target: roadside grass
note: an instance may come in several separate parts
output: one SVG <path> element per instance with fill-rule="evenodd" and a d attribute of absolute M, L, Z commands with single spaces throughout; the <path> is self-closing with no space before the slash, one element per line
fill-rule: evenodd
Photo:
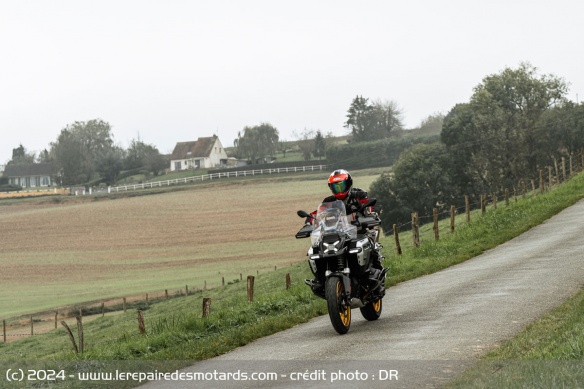
<path fill-rule="evenodd" d="M 582 291 L 537 321 L 529 325 L 519 334 L 488 354 L 476 365 L 448 384 L 447 388 L 541 388 L 580 388 L 584 386 L 584 324 L 584 291 Z"/>
<path fill-rule="evenodd" d="M 221 354 L 259 338 L 291 327 L 327 312 L 325 302 L 313 296 L 302 280 L 310 276 L 307 263 L 300 263 L 291 267 L 260 275 L 256 278 L 254 302 L 246 301 L 246 283 L 237 281 L 210 291 L 155 304 L 144 310 L 147 335 L 139 335 L 135 311 L 93 320 L 85 325 L 85 352 L 82 356 L 72 352 L 70 342 L 62 328 L 44 335 L 0 345 L 0 360 L 13 363 L 22 358 L 45 361 L 49 364 L 77 363 L 95 361 L 162 361 L 173 360 L 172 369 Z M 536 195 L 508 206 L 500 205 L 497 209 L 489 208 L 484 216 L 473 210 L 470 223 L 463 222 L 465 215 L 457 215 L 457 225 L 453 235 L 448 232 L 449 221 L 440 222 L 441 236 L 439 242 L 434 240 L 431 226 L 425 225 L 420 231 L 422 247 L 413 248 L 407 232 L 400 235 L 404 255 L 396 256 L 392 236 L 382 238 L 387 265 L 391 268 L 387 282 L 388 286 L 434 272 L 473 257 L 528 230 L 584 197 L 584 175 L 580 174 L 544 195 Z M 542 324 L 537 323 L 529 327 L 542 329 L 527 334 L 513 346 L 500 348 L 502 354 L 492 354 L 494 366 L 501 366 L 499 359 L 548 359 L 581 360 L 584 341 L 571 335 L 582 333 L 584 296 L 566 305 Z M 519 387 L 525 387 L 521 372 L 512 372 L 506 380 L 496 385 L 478 383 L 476 387 L 508 387 L 516 382 Z M 201 315 L 203 296 L 212 298 L 211 315 L 203 319 Z M 287 271 L 294 282 L 289 290 L 285 290 L 284 281 Z M 528 366 L 536 377 L 538 365 L 544 362 L 538 361 Z M 571 317 L 562 324 L 559 318 L 561 311 Z M 550 332 L 558 333 L 553 340 L 549 341 Z M 540 351 L 518 352 L 517 349 Z M 572 374 L 570 379 L 579 379 Z M 331 327 L 331 336 L 335 336 Z"/>

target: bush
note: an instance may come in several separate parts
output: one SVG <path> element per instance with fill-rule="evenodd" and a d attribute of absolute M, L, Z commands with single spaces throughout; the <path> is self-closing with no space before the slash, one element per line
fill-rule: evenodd
<path fill-rule="evenodd" d="M 8 184 L 6 185 L 0 185 L 0 192 L 7 192 L 16 191 L 20 191 L 23 189 L 22 187 L 17 185 Z"/>
<path fill-rule="evenodd" d="M 337 168 L 352 169 L 361 169 L 373 167 L 384 167 L 391 166 L 396 162 L 403 151 L 415 144 L 423 143 L 428 144 L 438 141 L 439 136 L 429 136 L 431 137 L 408 138 L 392 138 L 369 142 L 350 143 L 341 145 L 334 145 L 327 148 L 326 155 L 326 159 L 333 169 Z"/>

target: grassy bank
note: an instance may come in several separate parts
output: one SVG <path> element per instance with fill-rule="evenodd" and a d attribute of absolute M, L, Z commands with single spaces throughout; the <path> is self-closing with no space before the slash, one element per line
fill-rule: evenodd
<path fill-rule="evenodd" d="M 518 335 L 501 346 L 487 354 L 476 366 L 466 372 L 448 385 L 450 389 L 459 388 L 581 388 L 584 384 L 584 365 L 582 361 L 584 357 L 584 290 L 529 326 Z"/>
<path fill-rule="evenodd" d="M 324 301 L 314 297 L 302 281 L 310 275 L 305 263 L 257 276 L 254 302 L 246 301 L 246 283 L 234 280 L 224 287 L 143 307 L 147 336 L 139 335 L 135 309 L 126 313 L 93 320 L 85 325 L 85 353 L 80 355 L 72 353 L 70 342 L 62 328 L 45 335 L 7 344 L 0 344 L 0 360 L 37 359 L 51 361 L 109 361 L 155 361 L 174 360 L 178 366 L 219 355 L 256 339 L 306 321 L 327 311 Z M 584 175 L 580 175 L 544 195 L 537 195 L 510 205 L 488 210 L 482 217 L 479 212 L 472 212 L 470 224 L 462 222 L 464 215 L 458 216 L 455 234 L 447 233 L 446 221 L 441 223 L 442 238 L 434 242 L 431 225 L 421 229 L 422 246 L 417 249 L 412 248 L 406 233 L 402 239 L 404 255 L 396 257 L 392 237 L 383 238 L 387 263 L 391 268 L 388 285 L 393 284 L 434 272 L 473 257 L 524 232 L 584 197 Z M 577 315 L 566 323 L 565 334 L 575 331 L 581 331 L 582 317 Z M 211 314 L 208 318 L 201 318 L 201 303 L 204 296 L 212 299 Z M 542 351 L 533 359 L 553 357 L 558 351 Z M 291 274 L 292 288 L 285 290 L 285 273 Z M 582 308 L 581 302 L 565 308 L 568 313 Z M 510 353 L 493 358 L 522 358 Z M 581 359 L 581 354 L 574 353 L 571 359 Z M 546 347 L 543 342 L 538 342 L 536 348 Z M 558 343 L 552 343 L 552 348 L 561 348 Z M 539 336 L 549 331 L 544 328 Z M 536 335 L 526 335 L 528 339 Z"/>

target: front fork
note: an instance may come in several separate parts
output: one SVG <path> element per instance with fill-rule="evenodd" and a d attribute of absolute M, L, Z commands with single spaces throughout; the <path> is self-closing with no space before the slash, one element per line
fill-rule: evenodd
<path fill-rule="evenodd" d="M 327 279 L 331 277 L 340 277 L 342 280 L 344 288 L 345 302 L 348 306 L 351 300 L 351 287 L 350 270 L 347 266 L 342 272 L 333 272 L 328 269 L 325 273 L 325 278 Z"/>

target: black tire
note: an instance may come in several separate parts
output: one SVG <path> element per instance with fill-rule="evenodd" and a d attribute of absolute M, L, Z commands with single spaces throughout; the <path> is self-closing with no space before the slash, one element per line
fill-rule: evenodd
<path fill-rule="evenodd" d="M 360 310 L 362 315 L 366 320 L 371 321 L 377 320 L 380 316 L 382 311 L 382 299 L 378 299 L 378 300 L 371 302 L 363 307 L 360 308 Z"/>
<path fill-rule="evenodd" d="M 351 324 L 351 309 L 350 305 L 344 303 L 344 285 L 341 277 L 331 277 L 326 280 L 325 289 L 325 294 L 327 302 L 329 316 L 333 327 L 340 335 L 344 334 L 348 332 Z"/>

